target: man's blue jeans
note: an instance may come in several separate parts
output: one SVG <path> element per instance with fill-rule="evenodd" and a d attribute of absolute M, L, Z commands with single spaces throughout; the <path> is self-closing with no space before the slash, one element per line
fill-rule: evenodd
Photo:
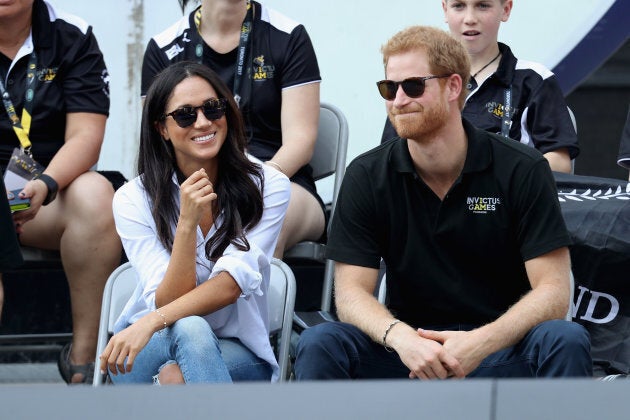
<path fill-rule="evenodd" d="M 110 375 L 113 384 L 153 383 L 153 378 L 165 364 L 178 363 L 186 383 L 217 383 L 237 381 L 248 381 L 259 380 L 270 381 L 272 373 L 272 368 L 267 362 L 259 358 L 237 339 L 223 338 L 217 338 L 209 325 L 202 317 L 192 316 L 179 320 L 170 327 L 155 333 L 147 344 L 137 356 L 132 371 L 124 374 Z"/>
<path fill-rule="evenodd" d="M 351 379 L 408 378 L 409 370 L 402 362 L 397 353 L 386 351 L 384 347 L 372 340 L 357 328 L 347 323 L 322 323 L 303 332 L 298 345 L 295 372 L 297 380 L 330 379 Z M 592 362 L 590 354 L 590 337 L 582 325 L 562 320 L 544 322 L 536 326 L 516 345 L 492 354 L 482 361 L 479 367 L 469 374 L 468 377 L 569 377 L 592 376 Z M 453 326 L 444 326 L 441 330 L 454 330 Z"/>

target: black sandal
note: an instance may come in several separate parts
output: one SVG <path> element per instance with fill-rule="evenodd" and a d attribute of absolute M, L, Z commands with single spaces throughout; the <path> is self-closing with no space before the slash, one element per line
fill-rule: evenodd
<path fill-rule="evenodd" d="M 62 349 L 58 361 L 58 368 L 61 375 L 65 382 L 70 385 L 83 384 L 91 384 L 93 379 L 95 363 L 93 362 L 81 365 L 75 365 L 71 363 L 69 358 L 71 350 L 71 343 L 67 343 Z M 84 375 L 82 381 L 78 382 L 72 382 L 72 377 L 76 374 Z"/>

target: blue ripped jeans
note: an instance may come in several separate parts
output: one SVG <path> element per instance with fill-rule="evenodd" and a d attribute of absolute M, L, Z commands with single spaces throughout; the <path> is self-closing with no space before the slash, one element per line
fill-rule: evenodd
<path fill-rule="evenodd" d="M 256 380 L 271 381 L 272 369 L 268 363 L 257 356 L 235 338 L 217 338 L 209 325 L 202 317 L 192 316 L 181 319 L 169 327 L 154 334 L 147 344 L 136 357 L 132 372 L 110 376 L 114 384 L 126 384 L 153 383 L 153 378 L 165 364 L 175 363 L 179 365 L 186 383 L 228 383 L 234 381 L 252 381 Z"/>
<path fill-rule="evenodd" d="M 339 322 L 321 323 L 302 332 L 298 346 L 295 372 L 297 380 L 330 379 L 365 379 L 408 378 L 409 370 L 403 363 L 396 352 L 389 352 L 353 325 Z M 542 322 L 536 326 L 517 344 L 492 354 L 483 360 L 479 366 L 467 376 L 479 378 L 516 377 L 585 377 L 592 376 L 592 362 L 590 354 L 590 338 L 588 332 L 579 324 L 562 320 Z M 441 330 L 458 330 L 458 326 L 444 326 Z"/>

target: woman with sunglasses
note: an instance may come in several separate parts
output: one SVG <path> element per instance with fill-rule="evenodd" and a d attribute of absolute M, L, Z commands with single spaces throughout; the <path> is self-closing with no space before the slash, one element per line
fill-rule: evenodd
<path fill-rule="evenodd" d="M 181 62 L 167 68 L 157 76 L 148 91 L 143 108 L 137 177 L 119 189 L 114 198 L 114 218 L 127 255 L 138 274 L 138 285 L 116 323 L 114 334 L 100 358 L 100 370 L 108 369 L 113 383 L 197 383 L 276 379 L 278 367 L 268 337 L 266 292 L 270 274 L 270 262 L 288 204 L 290 189 L 287 177 L 245 153 L 246 139 L 241 115 L 229 89 L 214 72 L 206 66 L 192 62 Z"/>
<path fill-rule="evenodd" d="M 471 75 L 466 86 L 469 91 L 462 116 L 479 128 L 508 137 L 535 148 L 543 154 L 555 172 L 572 172 L 571 160 L 576 158 L 579 153 L 578 140 L 565 99 L 554 74 L 541 64 L 515 58 L 508 45 L 498 42 L 498 34 L 501 22 L 508 22 L 514 0 L 442 0 L 442 8 L 451 34 L 463 43 L 471 59 Z M 398 136 L 388 119 L 383 133 L 382 142 Z"/>
<path fill-rule="evenodd" d="M 203 63 L 218 73 L 232 91 L 244 116 L 248 139 L 248 152 L 289 177 L 291 181 L 291 198 L 286 217 L 275 252 L 275 257 L 282 258 L 284 251 L 300 241 L 320 239 L 325 229 L 324 205 L 317 193 L 310 164 L 316 141 L 319 116 L 319 85 L 321 80 L 315 52 L 305 27 L 256 1 L 244 0 L 202 0 L 200 6 L 166 30 L 151 39 L 145 52 L 142 73 L 142 94 L 144 95 L 154 76 L 171 63 L 187 60 Z M 183 10 L 189 1 L 179 0 Z"/>

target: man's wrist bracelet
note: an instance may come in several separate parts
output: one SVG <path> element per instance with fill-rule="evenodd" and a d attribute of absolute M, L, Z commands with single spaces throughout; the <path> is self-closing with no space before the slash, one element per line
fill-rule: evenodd
<path fill-rule="evenodd" d="M 389 324 L 384 333 L 382 339 L 382 344 L 385 349 L 389 352 L 393 352 L 395 350 L 394 349 L 388 346 L 386 342 L 386 339 L 388 334 L 394 325 L 398 324 L 398 323 L 403 322 L 397 319 L 396 319 Z"/>

